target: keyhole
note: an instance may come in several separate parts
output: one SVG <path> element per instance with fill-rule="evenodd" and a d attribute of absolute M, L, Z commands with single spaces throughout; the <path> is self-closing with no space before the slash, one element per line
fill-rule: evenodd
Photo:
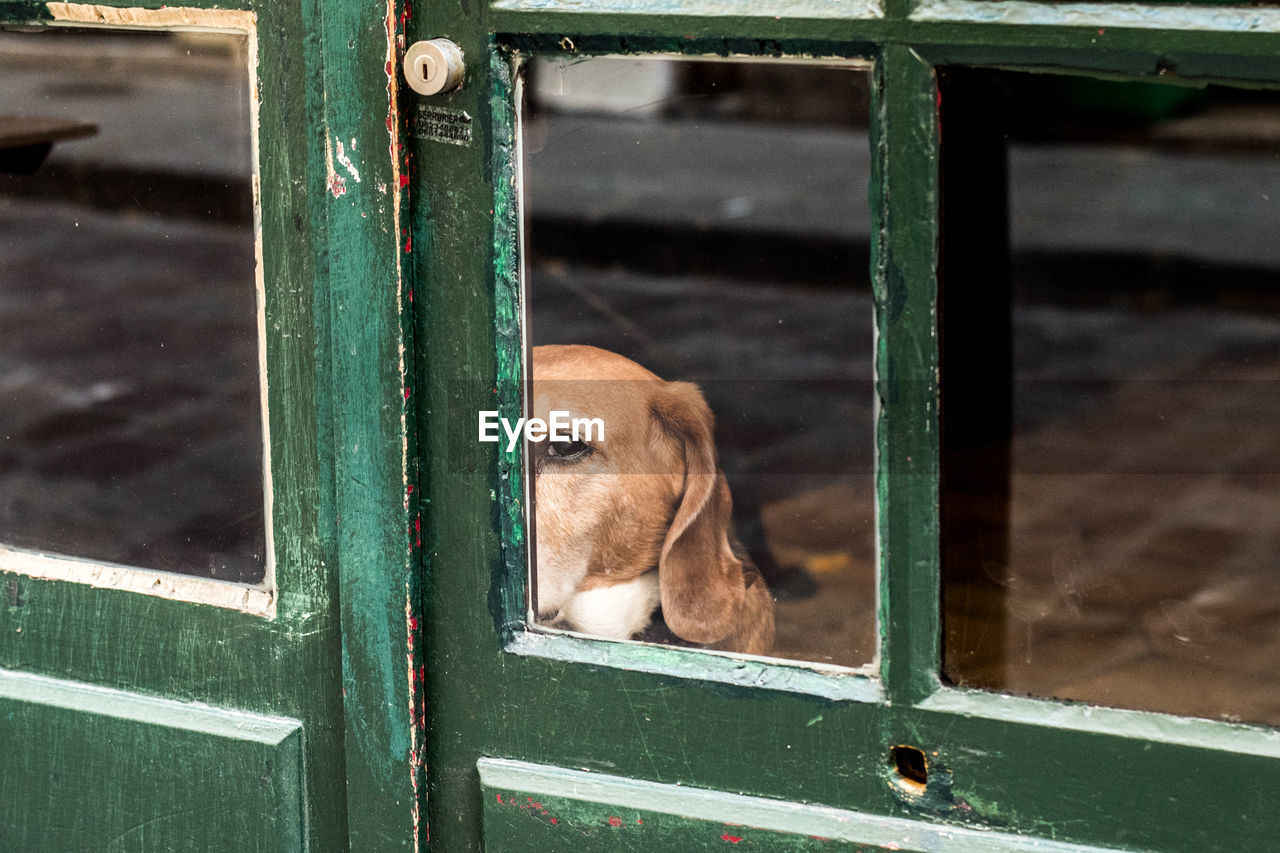
<path fill-rule="evenodd" d="M 417 63 L 417 70 L 419 78 L 423 81 L 429 83 L 434 83 L 437 73 L 437 63 L 434 57 L 429 55 L 425 55 L 418 58 Z"/>

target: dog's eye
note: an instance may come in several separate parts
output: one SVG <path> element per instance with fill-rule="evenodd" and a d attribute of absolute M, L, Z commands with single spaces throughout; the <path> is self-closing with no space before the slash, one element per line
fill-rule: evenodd
<path fill-rule="evenodd" d="M 581 441 L 553 441 L 548 444 L 548 457 L 559 459 L 563 461 L 573 461 L 584 457 L 590 453 L 592 447 Z"/>

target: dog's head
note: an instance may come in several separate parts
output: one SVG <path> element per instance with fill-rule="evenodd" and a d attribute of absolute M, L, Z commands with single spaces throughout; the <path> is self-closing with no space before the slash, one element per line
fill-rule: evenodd
<path fill-rule="evenodd" d="M 542 618 L 570 612 L 574 596 L 642 581 L 656 568 L 663 617 L 670 631 L 688 642 L 736 651 L 768 653 L 773 639 L 773 602 L 762 579 L 732 552 L 729 533 L 732 504 L 728 485 L 718 468 L 713 436 L 713 417 L 697 386 L 685 382 L 666 382 L 628 358 L 586 346 L 542 346 L 533 351 L 533 415 L 549 422 L 553 411 L 566 412 L 569 419 L 597 419 L 604 424 L 604 440 L 535 442 L 529 445 L 536 483 L 537 611 Z"/>

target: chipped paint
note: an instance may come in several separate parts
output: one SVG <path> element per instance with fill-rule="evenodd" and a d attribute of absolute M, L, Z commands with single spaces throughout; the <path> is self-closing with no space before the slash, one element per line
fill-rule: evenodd
<path fill-rule="evenodd" d="M 271 618 L 276 616 L 276 595 L 274 589 L 100 562 L 23 550 L 0 545 L 0 571 L 18 573 L 39 580 L 76 582 L 97 588 L 122 590 L 186 602 L 207 604 Z"/>
<path fill-rule="evenodd" d="M 414 850 L 419 849 L 419 836 L 421 821 L 419 779 L 418 769 L 422 763 L 419 738 L 419 729 L 426 721 L 419 719 L 418 704 L 420 700 L 419 683 L 414 674 L 425 672 L 422 668 L 415 666 L 415 644 L 418 625 L 413 610 L 413 595 L 411 582 L 406 580 L 405 586 L 406 640 L 406 659 L 408 667 L 408 686 L 410 730 L 410 780 L 413 793 L 412 816 L 414 831 Z"/>
<path fill-rule="evenodd" d="M 1280 30 L 1280 9 L 1227 7 L 1217 8 L 1171 5 L 1144 5 L 1129 3 L 1068 3 L 1012 2 L 1005 0 L 925 0 L 911 12 L 910 19 L 916 21 L 1053 26 L 1086 26 L 1103 34 L 1107 28 L 1132 29 L 1231 32 L 1258 32 L 1273 33 Z"/>
<path fill-rule="evenodd" d="M 495 792 L 495 798 L 499 805 L 516 807 L 522 811 L 535 813 L 541 817 L 547 818 L 550 825 L 557 825 L 560 819 L 551 815 L 542 802 L 536 801 L 531 797 L 526 796 L 523 803 L 519 802 L 519 795 L 509 794 L 505 799 L 501 792 Z M 619 820 L 621 826 L 619 818 L 611 818 L 608 820 Z"/>
<path fill-rule="evenodd" d="M 345 179 L 337 173 L 334 164 L 334 145 L 326 128 L 325 137 L 325 145 L 327 188 L 334 198 L 339 198 L 346 193 Z"/>
<path fill-rule="evenodd" d="M 709 4 L 703 0 L 602 0 L 511 0 L 494 0 L 493 9 L 521 11 L 623 13 L 634 15 L 727 14 L 744 17 L 754 15 L 772 19 L 785 15 L 793 18 L 832 19 L 883 18 L 883 5 L 877 0 L 787 0 L 783 6 L 776 0 L 721 0 Z M 563 49 L 573 50 L 573 41 L 565 36 L 560 42 Z"/>
<path fill-rule="evenodd" d="M 514 654 L 666 675 L 674 674 L 707 682 L 761 687 L 820 696 L 840 701 L 879 703 L 884 701 L 885 695 L 882 682 L 868 676 L 874 672 L 870 665 L 856 670 L 811 662 L 778 667 L 769 660 L 710 650 L 689 651 L 630 642 L 606 641 L 566 631 L 539 628 L 512 632 L 504 649 Z"/>
<path fill-rule="evenodd" d="M 256 27 L 256 13 L 244 10 L 208 9 L 185 7 L 166 7 L 158 9 L 132 8 L 119 8 L 94 4 L 81 4 L 61 2 L 49 2 L 45 5 L 56 23 L 123 28 L 133 28 L 215 32 L 233 32 L 252 33 Z"/>
<path fill-rule="evenodd" d="M 384 21 L 386 40 L 384 72 L 386 76 L 388 152 L 391 169 L 391 184 L 399 189 L 392 196 L 392 233 L 398 235 L 403 232 L 402 217 L 409 190 L 407 154 L 400 133 L 396 52 L 404 46 L 403 26 L 411 14 L 407 2 L 401 15 L 396 15 L 396 0 L 387 0 Z M 419 730 L 427 724 L 419 708 L 425 685 L 415 682 L 415 670 L 425 682 L 425 666 L 415 667 L 415 639 L 419 628 L 415 613 L 412 579 L 406 582 L 406 622 L 409 674 L 411 749 L 408 768 L 414 801 L 412 806 L 413 850 L 421 850 L 424 820 L 420 782 L 425 770 L 425 760 L 420 750 Z M 412 333 L 412 320 L 406 318 L 397 352 L 397 367 L 403 390 L 403 399 L 400 411 L 400 447 L 406 510 L 412 512 L 413 481 L 416 477 L 416 464 L 410 443 L 408 424 L 411 395 L 407 346 Z M 415 549 L 421 547 L 421 518 L 415 514 L 413 531 L 407 545 L 408 563 L 411 573 L 415 563 Z M 398 254 L 395 261 L 395 289 L 400 305 L 405 305 L 405 273 L 404 262 Z M 382 195 L 387 194 L 387 183 L 379 181 L 375 189 Z M 411 236 L 404 244 L 404 253 L 411 251 Z"/>
<path fill-rule="evenodd" d="M 346 153 L 342 141 L 338 140 L 336 143 L 336 158 L 339 164 L 343 166 L 358 184 L 361 180 L 359 172 L 349 156 Z M 355 150 L 355 141 L 352 139 L 352 150 Z"/>
<path fill-rule="evenodd" d="M 598 816 L 605 808 L 663 815 L 688 825 L 714 823 L 711 832 L 726 844 L 759 843 L 758 837 L 748 840 L 746 832 L 776 832 L 788 839 L 807 838 L 835 844 L 851 843 L 889 849 L 981 851 L 991 853 L 1100 853 L 1101 848 L 1044 838 L 994 831 L 988 827 L 936 824 L 909 817 L 890 816 L 670 784 L 503 759 L 481 758 L 477 763 L 482 787 L 517 792 L 521 795 L 506 794 L 505 803 L 516 805 L 519 796 L 535 797 L 554 808 L 567 810 L 570 826 L 578 815 L 579 829 L 594 825 L 599 833 L 614 825 L 612 817 L 602 821 Z"/>
<path fill-rule="evenodd" d="M 251 176 L 255 257 L 255 286 L 259 380 L 260 426 L 263 443 L 263 463 L 265 554 L 264 587 L 272 591 L 273 617 L 277 586 L 276 569 L 274 479 L 272 461 L 272 438 L 269 402 L 270 375 L 268 370 L 266 317 L 267 311 L 262 209 L 260 120 L 261 98 L 258 79 L 259 65 L 259 50 L 256 16 L 252 13 L 241 13 L 244 21 L 247 44 L 248 77 L 251 90 L 249 94 L 251 159 Z"/>

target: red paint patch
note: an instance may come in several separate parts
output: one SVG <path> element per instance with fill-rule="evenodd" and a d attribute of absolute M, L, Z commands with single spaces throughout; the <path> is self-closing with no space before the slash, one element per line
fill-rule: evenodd
<path fill-rule="evenodd" d="M 328 189 L 335 198 L 340 197 L 346 193 L 345 184 L 345 180 L 339 175 L 335 173 L 329 176 L 328 183 Z"/>
<path fill-rule="evenodd" d="M 410 396 L 410 390 L 407 386 L 403 392 L 405 401 L 406 400 L 408 400 Z"/>
<path fill-rule="evenodd" d="M 408 186 L 410 178 L 407 174 L 401 174 L 399 177 L 399 186 L 403 188 Z"/>
<path fill-rule="evenodd" d="M 558 824 L 558 819 L 554 817 L 549 818 L 550 822 L 550 823 L 554 825 Z"/>
<path fill-rule="evenodd" d="M 619 827 L 623 824 L 620 818 L 615 816 L 610 816 L 608 819 L 608 824 L 612 827 Z"/>
<path fill-rule="evenodd" d="M 636 823 L 639 825 L 643 825 L 643 820 L 638 818 L 637 819 Z"/>
<path fill-rule="evenodd" d="M 502 797 L 500 793 L 497 793 L 496 796 L 497 802 L 500 804 L 504 804 L 503 798 Z"/>
<path fill-rule="evenodd" d="M 411 235 L 407 237 L 404 246 L 404 252 L 407 253 L 411 252 L 412 248 L 412 239 Z"/>
<path fill-rule="evenodd" d="M 407 487 L 407 494 L 411 495 L 414 491 L 415 486 L 412 484 L 408 484 Z"/>
<path fill-rule="evenodd" d="M 736 844 L 742 841 L 743 837 L 733 836 L 726 833 L 721 835 L 721 839 L 730 843 Z"/>

